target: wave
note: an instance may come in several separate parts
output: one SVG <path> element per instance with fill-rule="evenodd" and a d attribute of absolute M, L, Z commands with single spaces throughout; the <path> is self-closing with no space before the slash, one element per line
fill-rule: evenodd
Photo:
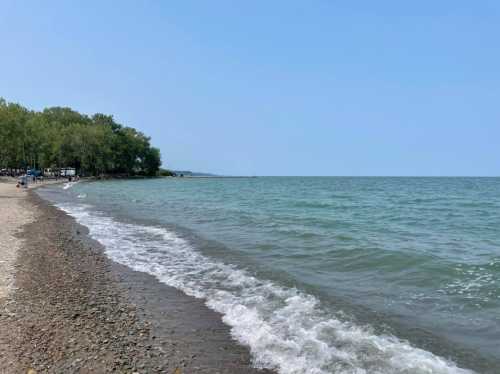
<path fill-rule="evenodd" d="M 74 186 L 77 182 L 66 182 L 63 186 L 62 188 L 65 190 L 66 190 Z"/>
<path fill-rule="evenodd" d="M 398 373 L 417 374 L 465 374 L 474 372 L 457 367 L 454 363 L 392 336 L 375 334 L 370 328 L 345 321 L 322 308 L 318 299 L 293 288 L 286 288 L 272 282 L 257 278 L 244 269 L 212 259 L 200 253 L 186 240 L 166 228 L 125 223 L 118 224 L 113 218 L 91 210 L 85 205 L 80 206 L 59 204 L 61 208 L 89 228 L 90 235 L 104 245 L 106 253 L 110 258 L 135 270 L 149 273 L 165 284 L 179 289 L 189 295 L 206 300 L 207 306 L 223 315 L 223 321 L 230 326 L 232 336 L 242 344 L 248 346 L 252 354 L 254 366 L 260 368 L 272 368 L 283 374 L 324 374 L 328 373 L 349 374 L 394 374 Z"/>

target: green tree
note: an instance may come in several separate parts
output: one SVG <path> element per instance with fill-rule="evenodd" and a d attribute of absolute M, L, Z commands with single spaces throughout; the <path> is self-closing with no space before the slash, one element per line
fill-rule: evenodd
<path fill-rule="evenodd" d="M 10 103 L 0 98 L 0 168 L 20 168 L 35 167 L 39 168 L 58 167 L 75 167 L 78 172 L 87 175 L 116 174 L 157 176 L 161 163 L 161 157 L 158 149 L 151 147 L 149 137 L 130 127 L 125 127 L 115 122 L 112 116 L 99 113 L 89 116 L 78 113 L 70 108 L 62 107 L 47 108 L 40 112 L 31 111 L 18 104 Z"/>

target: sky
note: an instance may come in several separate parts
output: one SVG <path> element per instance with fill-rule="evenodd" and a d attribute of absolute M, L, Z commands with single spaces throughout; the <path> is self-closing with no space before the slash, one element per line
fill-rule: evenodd
<path fill-rule="evenodd" d="M 300 1 L 34 1 L 0 0 L 0 97 L 39 110 L 49 106 L 68 106 L 87 114 L 99 113 L 112 114 L 119 123 L 137 128 L 152 137 L 152 144 L 161 149 L 164 167 L 229 175 L 349 175 L 500 176 L 500 1 L 336 1 L 332 0 Z"/>

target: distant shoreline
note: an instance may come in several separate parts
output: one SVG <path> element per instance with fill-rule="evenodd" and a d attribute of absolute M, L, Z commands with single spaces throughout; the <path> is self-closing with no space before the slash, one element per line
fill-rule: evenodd
<path fill-rule="evenodd" d="M 187 175 L 183 176 L 172 176 L 158 177 L 161 178 L 177 178 L 181 179 L 186 178 L 191 178 L 191 179 L 195 178 L 201 179 L 199 178 L 210 179 L 240 179 L 259 178 L 256 176 L 207 176 L 202 176 Z"/>

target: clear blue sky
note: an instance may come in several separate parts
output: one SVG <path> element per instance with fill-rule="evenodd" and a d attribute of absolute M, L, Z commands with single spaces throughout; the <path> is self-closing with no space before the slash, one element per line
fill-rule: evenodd
<path fill-rule="evenodd" d="M 153 144 L 161 149 L 166 167 L 236 175 L 500 175 L 500 1 L 490 1 L 107 1 L 13 1 L 2 1 L 0 15 L 0 96 L 35 109 L 51 106 L 69 106 L 85 113 L 101 112 L 114 115 L 119 122 L 139 129 L 152 137 Z"/>

